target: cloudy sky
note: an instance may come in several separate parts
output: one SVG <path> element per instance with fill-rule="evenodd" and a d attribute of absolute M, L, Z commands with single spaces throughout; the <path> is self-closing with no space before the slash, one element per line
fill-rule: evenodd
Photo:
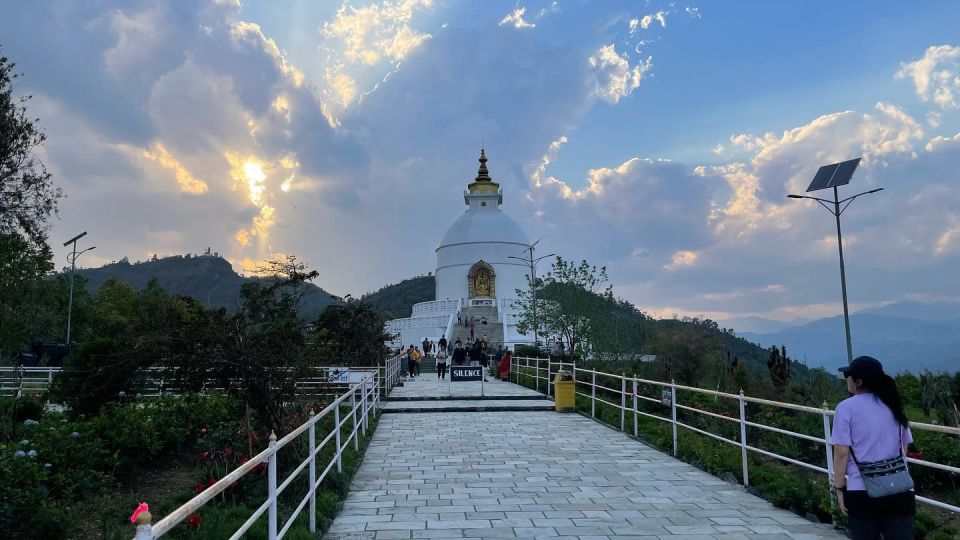
<path fill-rule="evenodd" d="M 504 206 L 546 250 L 607 265 L 617 294 L 654 313 L 727 316 L 753 314 L 785 319 L 833 315 L 840 311 L 835 228 L 830 215 L 812 202 L 788 200 L 785 194 L 803 191 L 819 165 L 862 156 L 864 160 L 846 194 L 884 186 L 884 192 L 857 200 L 843 217 L 851 305 L 856 309 L 905 299 L 930 300 L 960 298 L 960 4 L 953 2 L 654 2 L 386 0 L 209 0 L 192 2 L 52 0 L 17 4 L 0 19 L 0 45 L 24 75 L 18 91 L 32 94 L 31 114 L 39 118 L 49 138 L 42 157 L 67 194 L 51 232 L 56 245 L 84 229 L 97 250 L 83 257 L 86 265 L 214 248 L 241 269 L 273 254 L 295 254 L 321 273 L 318 284 L 335 293 L 356 295 L 434 269 L 436 242 L 462 209 L 462 190 L 475 174 L 480 140 L 485 141 L 491 173 L 504 189 Z"/>

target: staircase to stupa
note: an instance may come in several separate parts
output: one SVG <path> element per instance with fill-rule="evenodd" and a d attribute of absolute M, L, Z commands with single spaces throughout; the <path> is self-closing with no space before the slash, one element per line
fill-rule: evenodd
<path fill-rule="evenodd" d="M 451 344 L 460 339 L 464 344 L 471 343 L 469 323 L 471 320 L 474 325 L 474 337 L 479 338 L 486 334 L 488 343 L 495 345 L 502 343 L 504 338 L 502 324 L 498 320 L 497 308 L 493 306 L 476 306 L 461 309 L 462 322 L 458 325 L 455 320 L 452 335 L 447 338 Z"/>

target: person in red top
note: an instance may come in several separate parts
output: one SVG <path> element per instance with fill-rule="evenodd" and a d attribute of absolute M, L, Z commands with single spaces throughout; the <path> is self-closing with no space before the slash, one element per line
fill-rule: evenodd
<path fill-rule="evenodd" d="M 510 367 L 512 356 L 511 350 L 507 349 L 504 353 L 501 359 L 499 367 L 499 378 L 502 380 L 509 380 Z"/>

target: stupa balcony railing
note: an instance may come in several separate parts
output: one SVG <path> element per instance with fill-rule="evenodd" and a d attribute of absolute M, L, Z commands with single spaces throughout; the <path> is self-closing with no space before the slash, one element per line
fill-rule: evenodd
<path fill-rule="evenodd" d="M 412 317 L 418 317 L 428 315 L 441 314 L 443 315 L 456 314 L 460 307 L 460 299 L 444 299 L 434 301 L 422 302 L 415 304 L 412 309 Z"/>

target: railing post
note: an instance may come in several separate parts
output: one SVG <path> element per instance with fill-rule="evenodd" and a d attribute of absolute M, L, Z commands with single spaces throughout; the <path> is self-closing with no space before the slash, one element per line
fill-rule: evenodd
<path fill-rule="evenodd" d="M 539 391 L 539 378 L 540 380 L 539 373 L 540 370 L 539 365 L 539 357 L 535 363 L 535 369 L 534 373 L 535 379 L 535 388 L 538 393 Z"/>
<path fill-rule="evenodd" d="M 134 540 L 154 540 L 154 537 L 152 533 L 152 515 L 148 508 L 140 512 L 138 507 L 138 512 L 135 513 L 135 518 L 136 530 Z M 144 502 L 141 506 L 147 506 Z"/>
<path fill-rule="evenodd" d="M 625 373 L 622 373 L 621 380 L 621 431 L 625 433 L 625 419 L 626 397 L 626 378 Z"/>
<path fill-rule="evenodd" d="M 596 372 L 592 372 L 591 400 L 591 417 L 595 419 L 596 388 Z"/>
<path fill-rule="evenodd" d="M 368 408 L 367 407 L 367 380 L 365 377 L 361 382 L 361 405 L 362 407 L 361 424 L 364 436 L 366 436 L 368 424 L 367 419 Z"/>
<path fill-rule="evenodd" d="M 675 381 L 672 380 L 670 385 L 671 389 L 671 406 L 672 428 L 673 450 L 673 454 L 676 458 L 678 454 L 678 445 L 677 422 L 677 407 L 676 409 L 677 402 Z"/>
<path fill-rule="evenodd" d="M 831 429 L 829 413 L 829 405 L 825 400 L 822 404 L 822 415 L 826 456 L 828 473 L 828 485 L 832 492 L 834 484 L 834 479 L 837 472 L 834 468 Z M 830 497 L 831 507 L 833 510 L 836 505 L 835 495 L 832 493 Z M 839 473 L 845 475 L 845 470 Z"/>
<path fill-rule="evenodd" d="M 337 471 L 342 473 L 342 453 L 341 440 L 340 417 L 340 407 L 342 402 L 337 402 L 337 403 L 334 409 L 334 425 L 335 435 Z"/>
<path fill-rule="evenodd" d="M 314 412 L 311 407 L 309 415 L 309 451 L 310 455 L 309 472 L 309 487 L 310 491 L 309 514 L 309 528 L 310 532 L 316 532 L 316 449 Z"/>
<path fill-rule="evenodd" d="M 632 386 L 633 394 L 633 418 L 634 436 L 638 437 L 639 433 L 638 432 L 638 386 L 636 377 L 634 377 Z"/>
<path fill-rule="evenodd" d="M 277 438 L 275 433 L 271 432 L 269 439 L 269 446 L 272 451 L 268 458 L 268 498 L 269 502 L 268 513 L 268 540 L 276 540 L 278 527 L 277 521 Z"/>
<path fill-rule="evenodd" d="M 357 413 L 356 392 L 352 386 L 350 390 L 351 400 L 352 433 L 355 450 L 359 451 L 359 443 L 358 438 L 359 438 Z"/>
<path fill-rule="evenodd" d="M 549 398 L 552 394 L 551 387 L 552 371 L 552 367 L 551 363 L 550 358 L 547 358 L 547 385 L 546 394 Z"/>
<path fill-rule="evenodd" d="M 739 412 L 740 434 L 740 439 L 742 467 L 743 486 L 749 486 L 748 460 L 746 437 L 746 429 L 745 402 L 743 389 L 741 389 L 739 395 Z"/>

